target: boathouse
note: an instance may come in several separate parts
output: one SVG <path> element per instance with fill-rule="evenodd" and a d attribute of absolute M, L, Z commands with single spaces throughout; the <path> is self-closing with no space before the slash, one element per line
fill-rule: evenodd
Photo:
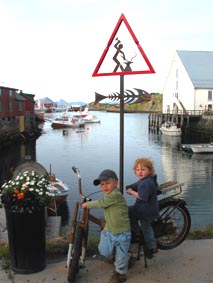
<path fill-rule="evenodd" d="M 174 112 L 182 112 L 184 113 L 188 111 L 200 111 L 204 112 L 208 110 L 211 111 L 213 110 L 213 64 L 213 52 L 209 51 L 176 51 L 175 55 L 170 68 L 167 79 L 164 86 L 163 93 L 163 113 Z"/>
<path fill-rule="evenodd" d="M 163 121 L 168 120 L 178 123 L 182 127 L 183 125 L 188 128 L 189 124 L 195 127 L 203 127 L 207 126 L 207 130 L 213 131 L 213 55 L 213 51 L 182 51 L 178 50 L 175 54 L 163 89 L 163 95 L 162 112 L 160 116 L 150 117 L 150 122 L 152 126 L 154 124 L 159 126 Z"/>

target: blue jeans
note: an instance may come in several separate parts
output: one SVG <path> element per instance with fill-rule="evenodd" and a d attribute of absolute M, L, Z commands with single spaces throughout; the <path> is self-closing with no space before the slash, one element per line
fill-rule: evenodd
<path fill-rule="evenodd" d="M 148 249 L 155 249 L 157 246 L 155 237 L 152 225 L 153 219 L 149 220 L 141 218 L 138 220 L 141 222 L 141 226 L 143 233 L 145 242 Z"/>
<path fill-rule="evenodd" d="M 104 230 L 101 232 L 101 236 L 98 248 L 101 255 L 105 257 L 108 257 L 112 255 L 114 250 L 115 250 L 115 260 L 114 264 L 115 268 L 115 271 L 121 274 L 125 274 L 126 273 L 128 269 L 128 265 L 129 257 L 128 253 L 130 245 L 131 236 L 131 232 L 130 231 L 121 233 L 119 234 L 114 234 L 108 231 Z"/>
<path fill-rule="evenodd" d="M 152 217 L 148 218 L 144 219 L 146 218 L 141 217 L 141 214 L 138 214 L 134 206 L 130 206 L 129 209 L 129 215 L 131 227 L 131 231 L 137 233 L 138 229 L 139 231 L 138 221 L 140 221 L 143 234 L 146 245 L 148 249 L 152 249 L 157 247 L 156 242 L 156 241 L 152 225 L 152 221 L 153 222 L 155 218 Z"/>

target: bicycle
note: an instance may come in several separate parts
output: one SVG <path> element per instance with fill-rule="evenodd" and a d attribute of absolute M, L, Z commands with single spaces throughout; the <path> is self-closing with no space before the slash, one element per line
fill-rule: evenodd
<path fill-rule="evenodd" d="M 175 248 L 183 242 L 187 236 L 190 229 L 191 223 L 190 213 L 186 207 L 186 202 L 182 199 L 175 197 L 182 192 L 183 183 L 181 184 L 173 181 L 162 184 L 157 188 L 158 192 L 160 216 L 153 224 L 158 248 L 163 250 L 167 250 Z M 89 230 L 89 223 L 92 222 L 99 226 L 100 232 L 104 227 L 104 222 L 91 214 L 89 208 L 82 208 L 81 202 L 77 201 L 75 204 L 73 217 L 70 230 L 70 239 L 67 257 L 68 277 L 68 282 L 73 283 L 76 275 L 81 268 L 85 267 L 85 261 Z M 78 187 L 79 195 L 83 202 L 92 201 L 89 196 L 85 197 L 82 191 L 80 170 L 73 166 L 72 169 L 77 175 L 78 179 Z M 141 246 L 145 246 L 142 230 L 141 235 L 137 242 L 131 242 L 131 244 L 137 244 L 137 259 L 140 259 Z M 144 257 L 145 267 L 147 266 L 146 255 L 144 251 Z"/>
<path fill-rule="evenodd" d="M 73 283 L 76 275 L 79 271 L 79 269 L 85 267 L 85 260 L 87 243 L 88 239 L 89 227 L 89 221 L 90 221 L 96 224 L 100 227 L 100 231 L 105 227 L 102 220 L 90 214 L 90 210 L 87 208 L 82 208 L 81 203 L 76 201 L 74 211 L 73 218 L 70 231 L 70 239 L 67 258 L 68 276 L 68 282 Z M 77 174 L 78 178 L 78 182 L 79 196 L 84 200 L 82 202 L 91 201 L 91 198 L 85 197 L 82 192 L 81 181 L 80 171 L 77 167 L 72 167 L 72 170 Z"/>

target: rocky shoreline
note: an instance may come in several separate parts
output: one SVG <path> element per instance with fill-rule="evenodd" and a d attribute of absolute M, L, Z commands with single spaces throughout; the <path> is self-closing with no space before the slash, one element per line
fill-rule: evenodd
<path fill-rule="evenodd" d="M 31 130 L 19 133 L 15 132 L 14 133 L 8 132 L 0 133 L 0 150 L 6 148 L 13 146 L 13 145 L 18 143 L 19 144 L 32 140 L 37 139 L 41 134 L 41 129 L 37 128 Z"/>

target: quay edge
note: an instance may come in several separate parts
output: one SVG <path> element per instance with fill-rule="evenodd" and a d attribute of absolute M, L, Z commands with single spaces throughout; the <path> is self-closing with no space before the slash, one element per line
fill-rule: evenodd
<path fill-rule="evenodd" d="M 164 114 L 160 112 L 153 113 L 149 113 L 149 115 L 148 120 L 149 118 L 148 124 L 149 130 L 152 130 L 158 132 L 161 125 L 164 121 L 172 121 L 179 124 L 184 133 L 188 129 L 198 132 L 200 132 L 209 135 L 213 135 L 213 113 L 204 114 L 196 113 L 194 111 L 188 115 L 184 114 L 172 114 L 168 113 Z"/>
<path fill-rule="evenodd" d="M 11 131 L 0 132 L 0 150 L 5 149 L 3 148 L 8 148 L 14 145 L 24 143 L 30 140 L 34 140 L 38 138 L 41 134 L 41 129 L 37 128 L 33 129 L 32 129 L 22 132 L 9 132 Z"/>

